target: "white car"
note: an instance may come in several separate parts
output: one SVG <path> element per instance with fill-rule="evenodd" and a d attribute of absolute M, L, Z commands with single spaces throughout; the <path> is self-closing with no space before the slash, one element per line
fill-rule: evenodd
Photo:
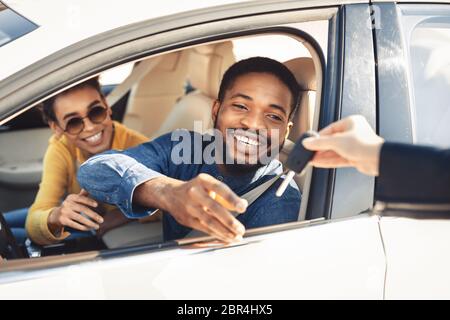
<path fill-rule="evenodd" d="M 290 137 L 293 142 L 307 129 L 317 130 L 338 119 L 353 114 L 363 114 L 382 137 L 395 141 L 450 146 L 450 2 L 379 1 L 325 0 L 303 1 L 165 1 L 159 3 L 131 0 L 126 3 L 99 0 L 89 1 L 13 0 L 0 2 L 0 212 L 29 206 L 33 202 L 42 170 L 42 158 L 51 132 L 41 120 L 36 105 L 47 98 L 94 75 L 100 74 L 104 90 L 113 106 L 116 119 L 152 138 L 180 127 L 190 128 L 194 120 L 208 121 L 210 103 L 215 97 L 223 71 L 235 61 L 255 55 L 272 57 L 290 66 L 302 88 L 301 108 Z M 303 194 L 298 222 L 248 230 L 243 242 L 229 246 L 220 245 L 207 238 L 184 239 L 172 242 L 162 242 L 158 223 L 147 243 L 130 243 L 120 246 L 99 242 L 64 242 L 55 246 L 39 247 L 29 243 L 24 247 L 17 246 L 7 225 L 0 219 L 0 250 L 5 259 L 0 262 L 0 299 L 24 298 L 57 299 L 65 298 L 210 299 L 450 299 L 450 214 L 448 208 L 385 204 L 373 201 L 376 179 L 362 175 L 353 169 L 324 170 L 308 168 L 304 174 L 295 178 Z"/>

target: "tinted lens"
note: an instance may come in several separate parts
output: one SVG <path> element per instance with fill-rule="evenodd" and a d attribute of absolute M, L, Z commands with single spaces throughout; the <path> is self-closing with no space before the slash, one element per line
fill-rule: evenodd
<path fill-rule="evenodd" d="M 101 106 L 95 106 L 89 111 L 88 116 L 89 120 L 94 123 L 100 123 L 104 120 L 105 120 L 107 113 L 107 109 Z"/>
<path fill-rule="evenodd" d="M 84 125 L 82 118 L 77 117 L 69 120 L 66 126 L 66 131 L 71 134 L 76 134 L 80 133 L 83 129 Z"/>

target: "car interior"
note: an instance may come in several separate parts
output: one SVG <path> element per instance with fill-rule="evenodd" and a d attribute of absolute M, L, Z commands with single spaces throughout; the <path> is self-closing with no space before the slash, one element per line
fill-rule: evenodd
<path fill-rule="evenodd" d="M 105 73 L 114 73 L 114 68 L 99 75 L 104 93 L 113 110 L 113 118 L 131 128 L 146 135 L 150 140 L 179 128 L 183 128 L 203 132 L 212 127 L 211 108 L 217 96 L 222 75 L 236 61 L 252 56 L 266 56 L 281 61 L 292 71 L 301 87 L 301 104 L 293 119 L 294 126 L 283 149 L 280 161 L 284 161 L 297 138 L 306 131 L 314 128 L 320 102 L 315 99 L 321 95 L 317 92 L 321 79 L 321 66 L 316 52 L 305 46 L 305 39 L 300 41 L 291 36 L 270 34 L 235 38 L 194 46 L 128 63 L 128 73 L 113 83 L 102 82 Z M 14 209 L 29 207 L 32 203 L 38 188 L 42 171 L 42 161 L 51 133 L 36 107 L 31 109 L 0 127 L 0 145 L 7 147 L 0 155 L 0 212 L 4 213 Z M 133 222 L 108 232 L 99 240 L 95 237 L 72 240 L 49 246 L 38 246 L 28 239 L 24 248 L 19 246 L 11 239 L 12 235 L 1 228 L 0 241 L 0 254 L 8 258 L 24 258 L 54 255 L 93 250 L 110 249 L 145 244 L 162 242 L 162 223 L 158 221 L 146 223 Z M 264 50 L 245 44 L 247 40 L 269 41 L 275 37 L 288 42 L 295 41 L 299 49 L 286 57 L 277 56 L 276 50 Z M 311 170 L 305 170 L 303 174 L 294 178 L 303 195 L 298 221 L 304 220 L 306 208 Z M 134 238 L 133 233 L 146 233 L 145 238 Z M 202 121 L 203 127 L 194 126 L 194 121 Z M 5 222 L 0 214 L 0 224 L 6 226 Z M 14 243 L 13 249 L 8 243 Z M 12 240 L 5 242 L 2 238 Z"/>

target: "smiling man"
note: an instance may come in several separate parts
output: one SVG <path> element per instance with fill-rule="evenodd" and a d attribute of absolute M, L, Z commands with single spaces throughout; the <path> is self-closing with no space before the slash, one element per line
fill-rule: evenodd
<path fill-rule="evenodd" d="M 253 57 L 236 63 L 227 70 L 222 79 L 218 97 L 211 110 L 215 129 L 213 134 L 201 134 L 184 130 L 177 130 L 134 148 L 122 152 L 110 151 L 91 158 L 81 166 L 77 177 L 80 183 L 95 199 L 117 205 L 127 217 L 136 218 L 151 214 L 157 208 L 164 210 L 163 224 L 165 241 L 184 237 L 193 229 L 205 232 L 227 242 L 241 238 L 246 228 L 251 228 L 296 221 L 300 205 L 300 192 L 293 182 L 281 198 L 275 197 L 275 192 L 281 181 L 277 181 L 250 205 L 241 196 L 258 186 L 283 172 L 282 165 L 275 157 L 281 149 L 292 125 L 290 119 L 299 103 L 299 88 L 294 76 L 283 64 L 269 58 Z M 235 217 L 233 213 L 241 213 Z"/>

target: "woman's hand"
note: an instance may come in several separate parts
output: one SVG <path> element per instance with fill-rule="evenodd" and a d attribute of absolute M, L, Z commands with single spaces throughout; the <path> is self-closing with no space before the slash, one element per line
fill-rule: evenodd
<path fill-rule="evenodd" d="M 80 231 L 87 231 L 92 229 L 99 230 L 99 224 L 105 220 L 101 216 L 91 209 L 98 206 L 97 202 L 89 197 L 89 194 L 83 188 L 79 194 L 72 194 L 68 195 L 61 205 L 60 207 L 53 209 L 48 218 L 48 225 L 51 232 L 55 235 L 59 235 L 63 227 L 67 226 Z"/>

